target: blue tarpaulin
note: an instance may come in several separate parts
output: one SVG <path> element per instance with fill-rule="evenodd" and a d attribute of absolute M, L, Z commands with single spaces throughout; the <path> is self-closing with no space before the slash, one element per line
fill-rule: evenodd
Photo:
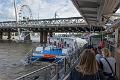
<path fill-rule="evenodd" d="M 49 54 L 58 55 L 62 55 L 62 50 L 60 49 L 53 49 L 49 50 L 45 50 L 40 54 Z"/>
<path fill-rule="evenodd" d="M 63 49 L 53 49 L 49 50 L 45 50 L 42 52 L 38 52 L 35 54 L 44 54 L 42 55 L 46 54 L 50 54 L 54 55 L 59 56 L 63 55 L 62 50 Z M 38 59 L 40 59 L 44 57 L 42 56 L 33 56 L 31 60 L 34 61 Z"/>

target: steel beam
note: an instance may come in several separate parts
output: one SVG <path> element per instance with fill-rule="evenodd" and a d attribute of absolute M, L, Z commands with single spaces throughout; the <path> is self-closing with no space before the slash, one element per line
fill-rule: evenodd
<path fill-rule="evenodd" d="M 61 18 L 51 19 L 47 19 L 33 20 L 29 20 L 28 22 L 24 21 L 19 21 L 19 23 L 17 27 L 17 28 L 20 27 L 24 27 L 22 28 L 27 27 L 32 27 L 30 28 L 34 27 L 32 28 L 36 27 L 40 28 L 41 27 L 47 27 L 58 26 L 59 27 L 66 26 L 70 27 L 68 26 L 72 26 L 75 25 L 73 26 L 80 25 L 85 25 L 85 22 L 81 21 L 84 19 L 81 17 L 73 17 L 69 18 Z M 0 22 L 0 28 L 9 28 L 7 27 L 12 28 L 16 27 L 16 22 L 14 21 L 8 21 L 4 22 Z"/>

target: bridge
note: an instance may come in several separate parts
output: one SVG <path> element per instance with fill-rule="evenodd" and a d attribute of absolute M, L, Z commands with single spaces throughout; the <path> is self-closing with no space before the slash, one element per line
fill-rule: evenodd
<path fill-rule="evenodd" d="M 48 19 L 42 19 L 30 20 L 26 20 L 18 21 L 16 24 L 16 21 L 12 21 L 0 22 L 0 32 L 17 32 L 19 27 L 21 30 L 21 31 L 25 31 L 26 29 L 30 31 L 37 32 L 45 31 L 52 32 L 77 32 L 75 31 L 81 32 L 81 31 L 85 32 L 86 30 L 89 31 L 94 29 L 96 31 L 100 31 L 104 29 L 103 27 L 99 26 L 95 26 L 89 27 L 91 26 L 87 25 L 85 21 L 84 22 L 82 17 L 71 17 L 69 18 L 58 18 L 54 19 L 56 18 Z"/>
<path fill-rule="evenodd" d="M 92 31 L 96 31 L 99 32 L 105 30 L 102 26 L 91 26 L 87 25 L 87 24 L 83 19 L 82 17 L 71 17 L 69 18 L 61 18 L 45 19 L 41 19 L 31 20 L 27 19 L 21 20 L 17 22 L 18 21 L 12 21 L 0 22 L 0 38 L 1 40 L 3 36 L 3 32 L 7 32 L 8 34 L 8 39 L 12 38 L 11 37 L 11 32 L 18 32 L 20 36 L 20 33 L 23 31 L 27 31 L 29 32 L 27 32 L 25 34 L 26 37 L 25 40 L 30 40 L 30 36 L 29 33 L 30 33 L 29 31 L 36 32 L 39 32 L 40 34 L 40 41 L 41 43 L 45 42 L 45 43 L 47 42 L 47 38 L 48 34 L 48 32 L 51 37 L 53 33 L 54 32 L 84 32 L 88 31 L 88 32 Z"/>

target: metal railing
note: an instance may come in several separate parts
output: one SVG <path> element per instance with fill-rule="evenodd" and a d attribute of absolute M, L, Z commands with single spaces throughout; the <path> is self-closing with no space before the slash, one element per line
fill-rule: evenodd
<path fill-rule="evenodd" d="M 41 45 L 37 45 L 31 49 L 26 53 L 24 58 L 23 59 L 25 64 L 23 65 L 27 65 L 32 64 L 31 57 L 32 57 L 32 53 L 35 51 L 36 47 L 40 46 Z"/>
<path fill-rule="evenodd" d="M 28 74 L 22 76 L 14 80 L 65 80 L 69 77 L 68 75 L 74 66 L 76 66 L 79 62 L 79 56 L 81 52 L 84 48 L 84 47 L 80 48 L 79 48 L 74 51 L 69 52 L 71 53 L 71 54 L 54 63 L 52 63 L 42 68 L 32 72 Z M 67 75 L 68 77 L 66 77 Z"/>

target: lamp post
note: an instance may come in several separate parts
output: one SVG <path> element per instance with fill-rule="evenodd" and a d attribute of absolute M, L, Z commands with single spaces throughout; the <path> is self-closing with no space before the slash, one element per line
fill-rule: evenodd
<path fill-rule="evenodd" d="M 60 11 L 62 9 L 68 5 L 64 5 L 64 6 L 58 9 L 55 11 L 54 18 L 56 19 L 58 15 L 57 14 L 58 10 Z"/>
<path fill-rule="evenodd" d="M 57 11 L 55 11 L 55 15 L 54 16 L 56 20 L 57 17 Z"/>
<path fill-rule="evenodd" d="M 16 1 L 14 0 L 14 6 L 15 14 L 16 24 L 16 28 L 18 25 L 18 21 L 17 12 L 16 5 Z M 19 39 L 20 41 L 20 28 L 18 28 L 18 33 Z"/>
<path fill-rule="evenodd" d="M 58 17 L 57 12 L 59 11 L 68 5 L 64 5 L 63 7 L 59 8 L 56 10 L 54 16 L 56 22 L 57 15 Z M 58 26 L 56 28 L 58 31 Z"/>
<path fill-rule="evenodd" d="M 15 15 L 16 23 L 16 25 L 18 20 L 17 19 L 17 12 L 16 5 L 16 1 L 14 0 L 14 5 Z"/>

